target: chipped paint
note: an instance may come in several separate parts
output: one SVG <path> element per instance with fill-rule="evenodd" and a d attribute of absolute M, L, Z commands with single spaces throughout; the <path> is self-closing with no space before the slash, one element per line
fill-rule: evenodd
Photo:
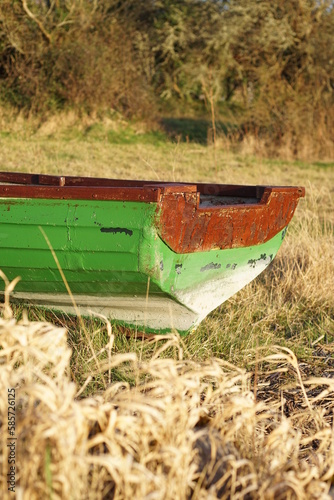
<path fill-rule="evenodd" d="M 176 264 L 175 266 L 175 270 L 177 274 L 181 274 L 182 266 L 182 264 Z"/>
<path fill-rule="evenodd" d="M 221 264 L 219 263 L 214 263 L 212 262 L 208 264 L 202 267 L 201 266 L 200 272 L 203 272 L 208 271 L 214 269 L 219 269 L 221 268 Z"/>
<path fill-rule="evenodd" d="M 229 196 L 230 186 L 218 186 L 219 196 L 215 196 L 215 204 L 208 206 L 200 203 L 200 196 L 206 192 L 207 186 L 203 185 L 197 185 L 197 192 L 191 194 L 187 193 L 181 194 L 165 189 L 160 203 L 161 213 L 158 230 L 161 237 L 175 253 L 190 253 L 206 251 L 217 248 L 224 249 L 256 245 L 267 242 L 276 234 L 284 229 L 290 221 L 298 203 L 299 198 L 305 195 L 303 188 L 293 187 L 250 187 L 234 186 L 234 190 L 244 194 L 246 202 L 239 202 L 243 195 L 233 199 L 233 205 Z M 252 194 L 252 203 L 247 202 L 247 197 Z M 220 196 L 221 205 L 216 204 Z M 230 204 L 225 204 L 226 197 Z"/>
<path fill-rule="evenodd" d="M 103 233 L 113 233 L 111 234 L 123 233 L 131 237 L 133 235 L 133 231 L 129 229 L 125 228 L 115 227 L 101 227 L 100 231 Z"/>
<path fill-rule="evenodd" d="M 272 188 L 245 186 L 194 185 L 82 178 L 0 173 L 0 209 L 1 223 L 0 256 L 1 268 L 10 281 L 20 274 L 21 278 L 13 294 L 18 300 L 35 303 L 44 307 L 73 312 L 70 300 L 55 261 L 38 227 L 42 227 L 49 239 L 74 297 L 83 315 L 93 311 L 142 330 L 162 332 L 175 328 L 183 333 L 189 331 L 211 311 L 252 280 L 270 264 L 283 240 L 286 230 L 284 226 L 291 218 L 299 197 L 304 195 L 303 188 Z"/>
<path fill-rule="evenodd" d="M 254 268 L 247 266 L 240 266 L 237 272 L 228 274 L 224 274 L 215 277 L 205 282 L 175 293 L 176 298 L 189 309 L 197 313 L 197 325 L 212 311 L 231 297 L 259 275 L 271 262 L 269 258 L 265 260 L 261 259 L 261 264 Z"/>

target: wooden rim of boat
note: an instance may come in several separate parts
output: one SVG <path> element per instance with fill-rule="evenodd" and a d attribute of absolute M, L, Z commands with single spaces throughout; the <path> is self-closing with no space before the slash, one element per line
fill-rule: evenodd
<path fill-rule="evenodd" d="M 256 186 L 195 183 L 158 182 L 139 180 L 128 180 L 36 174 L 12 172 L 0 172 L 0 198 L 30 198 L 64 200 L 126 201 L 156 203 L 158 216 L 156 222 L 158 233 L 164 242 L 176 253 L 190 253 L 209 250 L 251 246 L 266 242 L 289 224 L 300 198 L 305 196 L 305 189 L 301 187 Z"/>

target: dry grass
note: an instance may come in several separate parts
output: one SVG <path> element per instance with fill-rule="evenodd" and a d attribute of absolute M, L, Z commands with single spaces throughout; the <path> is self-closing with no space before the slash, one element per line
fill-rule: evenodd
<path fill-rule="evenodd" d="M 102 372 L 123 364 L 136 375 L 134 386 L 112 381 L 102 393 L 89 398 L 77 399 L 78 387 L 70 380 L 70 351 L 66 341 L 66 331 L 46 323 L 1 319 L 0 324 L 0 346 L 1 419 L 4 425 L 1 437 L 1 482 L 2 498 L 6 498 L 7 455 L 6 438 L 7 388 L 16 387 L 17 488 L 20 499 L 55 498 L 150 498 L 154 499 L 221 498 L 328 498 L 329 482 L 334 472 L 334 443 L 333 434 L 334 380 L 329 378 L 305 379 L 294 355 L 290 350 L 272 346 L 272 353 L 256 365 L 256 385 L 253 375 L 220 359 L 200 363 L 182 359 L 182 346 L 176 336 L 166 338 L 164 347 L 156 352 L 148 362 L 140 362 L 135 354 L 114 354 L 100 367 Z M 178 360 L 161 358 L 162 351 L 172 344 L 178 351 Z M 282 386 L 289 380 L 289 387 Z"/>
<path fill-rule="evenodd" d="M 15 309 L 16 319 L 6 317 L 0 321 L 0 350 L 1 418 L 5 431 L 1 435 L 2 498 L 6 498 L 6 439 L 7 387 L 17 387 L 17 480 L 18 498 L 147 498 L 152 499 L 217 498 L 326 498 L 334 472 L 333 410 L 334 368 L 334 225 L 334 164 L 271 161 L 233 154 L 226 150 L 191 144 L 112 144 L 108 139 L 109 123 L 99 129 L 79 130 L 69 127 L 60 132 L 57 124 L 57 133 L 33 134 L 23 128 L 1 135 L 0 166 L 1 170 L 13 170 L 120 177 L 241 183 L 306 185 L 306 199 L 301 201 L 279 254 L 272 265 L 256 280 L 207 318 L 196 333 L 183 339 L 173 336 L 142 342 L 126 337 L 112 324 L 85 321 L 83 325 L 68 318 L 60 319 L 51 314 L 48 319 L 67 328 L 57 328 L 45 322 L 45 312 L 29 310 L 30 323 L 20 308 Z"/>

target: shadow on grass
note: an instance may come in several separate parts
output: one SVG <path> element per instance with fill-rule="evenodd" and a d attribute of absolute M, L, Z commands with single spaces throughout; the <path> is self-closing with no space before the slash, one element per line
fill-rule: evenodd
<path fill-rule="evenodd" d="M 205 145 L 212 142 L 213 139 L 212 134 L 212 120 L 195 118 L 169 118 L 162 118 L 161 123 L 162 127 L 171 139 L 183 142 L 194 142 Z M 217 132 L 225 135 L 232 129 L 232 125 L 217 121 L 216 126 Z"/>
<path fill-rule="evenodd" d="M 83 139 L 88 137 L 92 140 L 105 140 L 112 144 L 128 145 L 133 144 L 151 144 L 157 146 L 163 145 L 170 140 L 180 142 L 190 142 L 205 145 L 213 143 L 213 134 L 212 123 L 210 119 L 181 117 L 182 118 L 166 117 L 160 120 L 160 129 L 141 132 L 136 131 L 134 127 L 130 126 L 124 128 L 113 130 L 105 130 L 102 124 L 94 124 L 87 127 L 83 134 Z M 216 130 L 218 136 L 226 135 L 231 131 L 236 130 L 236 126 L 228 122 L 216 121 Z"/>

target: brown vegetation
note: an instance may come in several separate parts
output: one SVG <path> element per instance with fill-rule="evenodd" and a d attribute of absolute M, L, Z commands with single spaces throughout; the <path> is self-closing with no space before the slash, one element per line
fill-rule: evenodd
<path fill-rule="evenodd" d="M 17 493 L 22 499 L 57 498 L 89 499 L 128 498 L 183 499 L 188 498 L 299 498 L 327 498 L 328 483 L 334 472 L 333 413 L 333 378 L 307 378 L 292 352 L 283 348 L 273 347 L 269 355 L 256 365 L 256 382 L 252 375 L 217 358 L 201 363 L 182 359 L 182 346 L 176 336 L 167 337 L 162 348 L 157 348 L 148 362 L 143 362 L 134 354 L 113 354 L 97 370 L 110 379 L 106 390 L 90 398 L 78 399 L 80 392 L 70 378 L 70 350 L 66 343 L 66 331 L 41 322 L 30 323 L 25 317 L 18 323 L 9 317 L 7 307 L 7 319 L 0 319 L 0 407 L 3 430 L 1 434 L 0 483 L 3 498 L 11 497 L 7 490 L 8 450 L 6 436 L 7 388 L 16 388 Z M 110 380 L 111 370 L 122 365 L 136 378 L 134 385 Z M 178 351 L 178 360 L 162 358 L 164 350 L 173 346 Z M 113 337 L 110 332 L 108 350 L 113 350 Z M 281 385 L 289 381 L 289 387 Z"/>
<path fill-rule="evenodd" d="M 86 0 L 69 2 L 65 1 L 3 0 L 0 5 L 0 98 L 2 105 L 43 115 L 70 108 L 82 113 L 119 111 L 129 117 L 143 117 L 150 119 L 159 114 L 186 115 L 210 115 L 215 144 L 219 138 L 219 120 L 223 123 L 223 140 L 228 143 L 243 142 L 254 151 L 259 150 L 264 154 L 306 158 L 327 158 L 333 155 L 334 105 L 333 95 L 334 81 L 334 9 L 331 1 L 302 0 L 298 1 L 216 0 L 148 1 L 144 2 L 108 0 L 103 2 Z"/>

